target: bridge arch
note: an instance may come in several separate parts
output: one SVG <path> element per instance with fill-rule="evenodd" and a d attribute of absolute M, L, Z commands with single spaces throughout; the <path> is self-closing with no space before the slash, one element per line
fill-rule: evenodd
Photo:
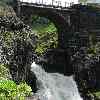
<path fill-rule="evenodd" d="M 36 14 L 35 15 L 41 16 L 39 17 L 44 17 L 48 19 L 52 22 L 53 22 L 53 23 L 57 29 L 58 31 L 58 47 L 62 49 L 68 48 L 67 47 L 67 43 L 69 42 L 67 42 L 70 37 L 70 27 L 68 23 L 68 20 L 71 20 L 67 18 L 69 17 L 68 16 L 64 17 L 59 11 L 53 9 L 45 8 L 47 9 L 43 8 L 42 8 L 31 6 L 28 5 L 28 6 L 23 5 L 25 6 L 20 6 L 20 16 L 27 25 L 28 23 L 31 27 L 32 15 Z"/>

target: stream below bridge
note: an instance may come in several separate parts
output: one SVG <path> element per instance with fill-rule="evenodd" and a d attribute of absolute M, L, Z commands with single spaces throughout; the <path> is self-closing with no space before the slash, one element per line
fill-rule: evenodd
<path fill-rule="evenodd" d="M 36 95 L 39 99 L 40 100 L 83 100 L 80 96 L 76 83 L 74 80 L 73 76 L 65 76 L 61 74 L 55 73 L 48 73 L 44 71 L 46 70 L 42 69 L 42 67 L 38 65 L 34 62 L 33 62 L 31 66 L 31 71 L 34 72 L 35 76 L 36 75 L 37 80 L 38 92 L 37 90 Z"/>

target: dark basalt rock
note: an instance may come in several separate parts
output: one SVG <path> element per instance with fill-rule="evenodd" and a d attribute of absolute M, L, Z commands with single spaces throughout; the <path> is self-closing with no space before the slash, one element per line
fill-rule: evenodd
<path fill-rule="evenodd" d="M 46 71 L 52 73 L 57 73 L 55 72 L 60 73 L 66 75 L 72 75 L 72 69 L 70 61 L 71 61 L 70 58 L 70 57 L 67 51 L 66 50 L 55 48 L 57 49 L 49 49 L 45 52 L 47 53 L 43 53 L 45 54 L 41 57 L 40 58 L 37 63 L 41 65 L 42 65 L 42 66 L 45 70 Z"/>
<path fill-rule="evenodd" d="M 98 100 L 94 98 L 96 98 L 95 95 L 89 95 L 89 92 L 93 93 L 92 92 L 100 90 L 100 83 L 99 85 L 100 81 L 100 76 L 99 78 L 100 72 L 100 58 L 99 54 L 92 54 L 92 56 L 90 56 L 87 48 L 85 47 L 81 47 L 72 57 L 73 72 L 75 76 L 75 79 L 78 85 L 79 90 L 84 100 Z"/>

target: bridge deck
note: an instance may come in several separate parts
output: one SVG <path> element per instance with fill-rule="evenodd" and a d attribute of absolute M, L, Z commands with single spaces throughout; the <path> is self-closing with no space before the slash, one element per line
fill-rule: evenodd
<path fill-rule="evenodd" d="M 41 0 L 41 2 L 39 1 L 38 3 L 37 0 L 36 1 L 32 0 L 31 1 L 29 0 L 30 1 L 24 0 L 18 0 L 19 4 L 21 5 L 25 5 L 37 7 L 46 8 L 56 9 L 63 10 L 69 10 L 67 9 L 75 3 L 73 2 L 66 2 L 62 3 L 61 1 L 56 1 L 54 4 L 54 0 L 50 0 L 52 1 L 48 3 L 48 4 L 43 1 L 45 0 Z"/>

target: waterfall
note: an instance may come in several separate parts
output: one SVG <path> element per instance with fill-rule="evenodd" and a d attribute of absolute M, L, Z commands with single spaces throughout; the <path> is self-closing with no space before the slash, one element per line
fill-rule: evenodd
<path fill-rule="evenodd" d="M 36 94 L 39 98 L 39 100 L 84 100 L 80 97 L 77 86 L 73 78 L 73 76 L 65 76 L 58 73 L 48 73 L 43 70 L 45 69 L 42 69 L 42 67 L 38 65 L 34 62 L 33 62 L 31 66 L 31 71 L 34 72 L 35 76 L 36 74 L 37 80 L 37 84 L 39 89 Z"/>

